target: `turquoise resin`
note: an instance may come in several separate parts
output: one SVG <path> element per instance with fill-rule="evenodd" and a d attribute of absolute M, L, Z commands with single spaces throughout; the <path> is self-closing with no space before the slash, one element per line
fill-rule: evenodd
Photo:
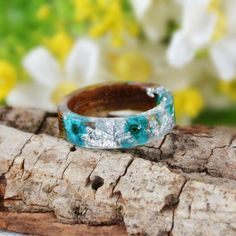
<path fill-rule="evenodd" d="M 67 135 L 67 137 L 68 141 L 75 145 L 80 146 L 84 146 L 84 140 L 83 138 L 84 136 L 87 132 L 86 128 L 88 120 L 81 117 L 79 120 L 76 116 L 75 116 L 72 114 L 65 117 L 64 118 L 64 125 Z"/>
<path fill-rule="evenodd" d="M 148 140 L 149 139 L 148 128 L 148 120 L 145 116 L 139 115 L 141 116 L 135 116 L 127 118 L 124 128 L 124 131 L 131 134 L 131 138 L 128 139 L 123 141 L 122 142 L 121 144 L 123 148 L 128 148 L 133 146 L 145 144 Z"/>
<path fill-rule="evenodd" d="M 71 112 L 68 108 L 63 105 L 59 109 L 62 113 L 65 136 L 68 141 L 75 145 L 80 147 L 105 149 L 120 148 L 130 148 L 136 146 L 145 144 L 157 138 L 160 138 L 171 130 L 175 124 L 175 120 L 173 98 L 167 89 L 160 87 L 155 88 L 151 87 L 146 89 L 148 96 L 156 98 L 156 107 L 145 112 L 133 116 L 109 118 L 103 117 L 87 117 Z"/>

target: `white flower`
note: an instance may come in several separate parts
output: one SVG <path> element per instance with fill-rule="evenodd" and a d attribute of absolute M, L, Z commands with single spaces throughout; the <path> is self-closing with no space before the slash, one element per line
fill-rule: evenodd
<path fill-rule="evenodd" d="M 220 77 L 225 80 L 229 80 L 236 76 L 236 16 L 235 18 L 236 10 L 236 0 L 177 0 L 183 5 L 183 17 L 182 28 L 174 34 L 173 38 L 167 53 L 167 57 L 170 64 L 177 67 L 181 67 L 192 60 L 193 60 L 198 51 L 204 49 L 209 49 L 210 55 Z"/>
<path fill-rule="evenodd" d="M 169 22 L 174 20 L 177 18 L 178 12 L 176 8 L 175 2 L 172 0 L 130 0 L 131 5 L 137 18 L 141 24 L 143 28 L 145 33 L 150 40 L 156 42 L 154 41 L 160 40 L 164 38 L 168 32 L 167 31 L 167 27 Z"/>
<path fill-rule="evenodd" d="M 78 87 L 91 84 L 99 81 L 98 77 L 100 50 L 98 46 L 94 41 L 84 38 L 77 41 L 74 47 L 68 56 L 63 69 L 62 69 L 57 61 L 46 48 L 42 47 L 35 48 L 28 54 L 27 54 L 23 60 L 23 65 L 25 69 L 33 79 L 33 83 L 22 83 L 16 86 L 11 92 L 7 98 L 7 103 L 12 106 L 33 107 L 43 109 L 50 111 L 56 111 L 56 104 L 63 94 L 68 92 Z"/>

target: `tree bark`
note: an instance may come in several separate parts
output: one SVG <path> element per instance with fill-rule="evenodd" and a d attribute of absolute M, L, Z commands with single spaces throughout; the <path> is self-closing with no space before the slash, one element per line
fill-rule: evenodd
<path fill-rule="evenodd" d="M 76 148 L 66 141 L 58 138 L 56 115 L 33 109 L 7 108 L 0 108 L 0 228 L 17 232 L 41 235 L 153 235 L 172 235 L 176 236 L 189 235 L 236 235 L 236 131 L 232 128 L 209 128 L 200 126 L 184 127 L 177 127 L 161 140 L 136 148 L 124 150 L 93 150 Z"/>

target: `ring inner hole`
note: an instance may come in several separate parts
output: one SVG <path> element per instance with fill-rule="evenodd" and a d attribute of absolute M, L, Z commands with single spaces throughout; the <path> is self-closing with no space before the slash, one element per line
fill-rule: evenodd
<path fill-rule="evenodd" d="M 131 112 L 142 112 L 151 109 L 156 106 L 156 102 L 155 98 L 148 96 L 145 87 L 140 85 L 122 84 L 113 84 L 111 85 L 107 85 L 96 87 L 92 87 L 86 90 L 82 90 L 73 96 L 68 102 L 68 106 L 70 110 L 78 114 L 86 116 L 108 117 L 114 112 L 128 110 Z"/>

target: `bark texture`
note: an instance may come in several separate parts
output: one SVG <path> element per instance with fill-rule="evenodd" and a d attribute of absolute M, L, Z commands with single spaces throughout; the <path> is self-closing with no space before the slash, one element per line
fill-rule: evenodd
<path fill-rule="evenodd" d="M 23 233 L 42 235 L 148 235 L 172 235 L 176 236 L 189 235 L 236 235 L 236 131 L 232 128 L 177 127 L 162 139 L 154 143 L 133 149 L 112 151 L 80 149 L 59 138 L 55 114 L 50 114 L 36 109 L 0 108 L 0 228 Z"/>

